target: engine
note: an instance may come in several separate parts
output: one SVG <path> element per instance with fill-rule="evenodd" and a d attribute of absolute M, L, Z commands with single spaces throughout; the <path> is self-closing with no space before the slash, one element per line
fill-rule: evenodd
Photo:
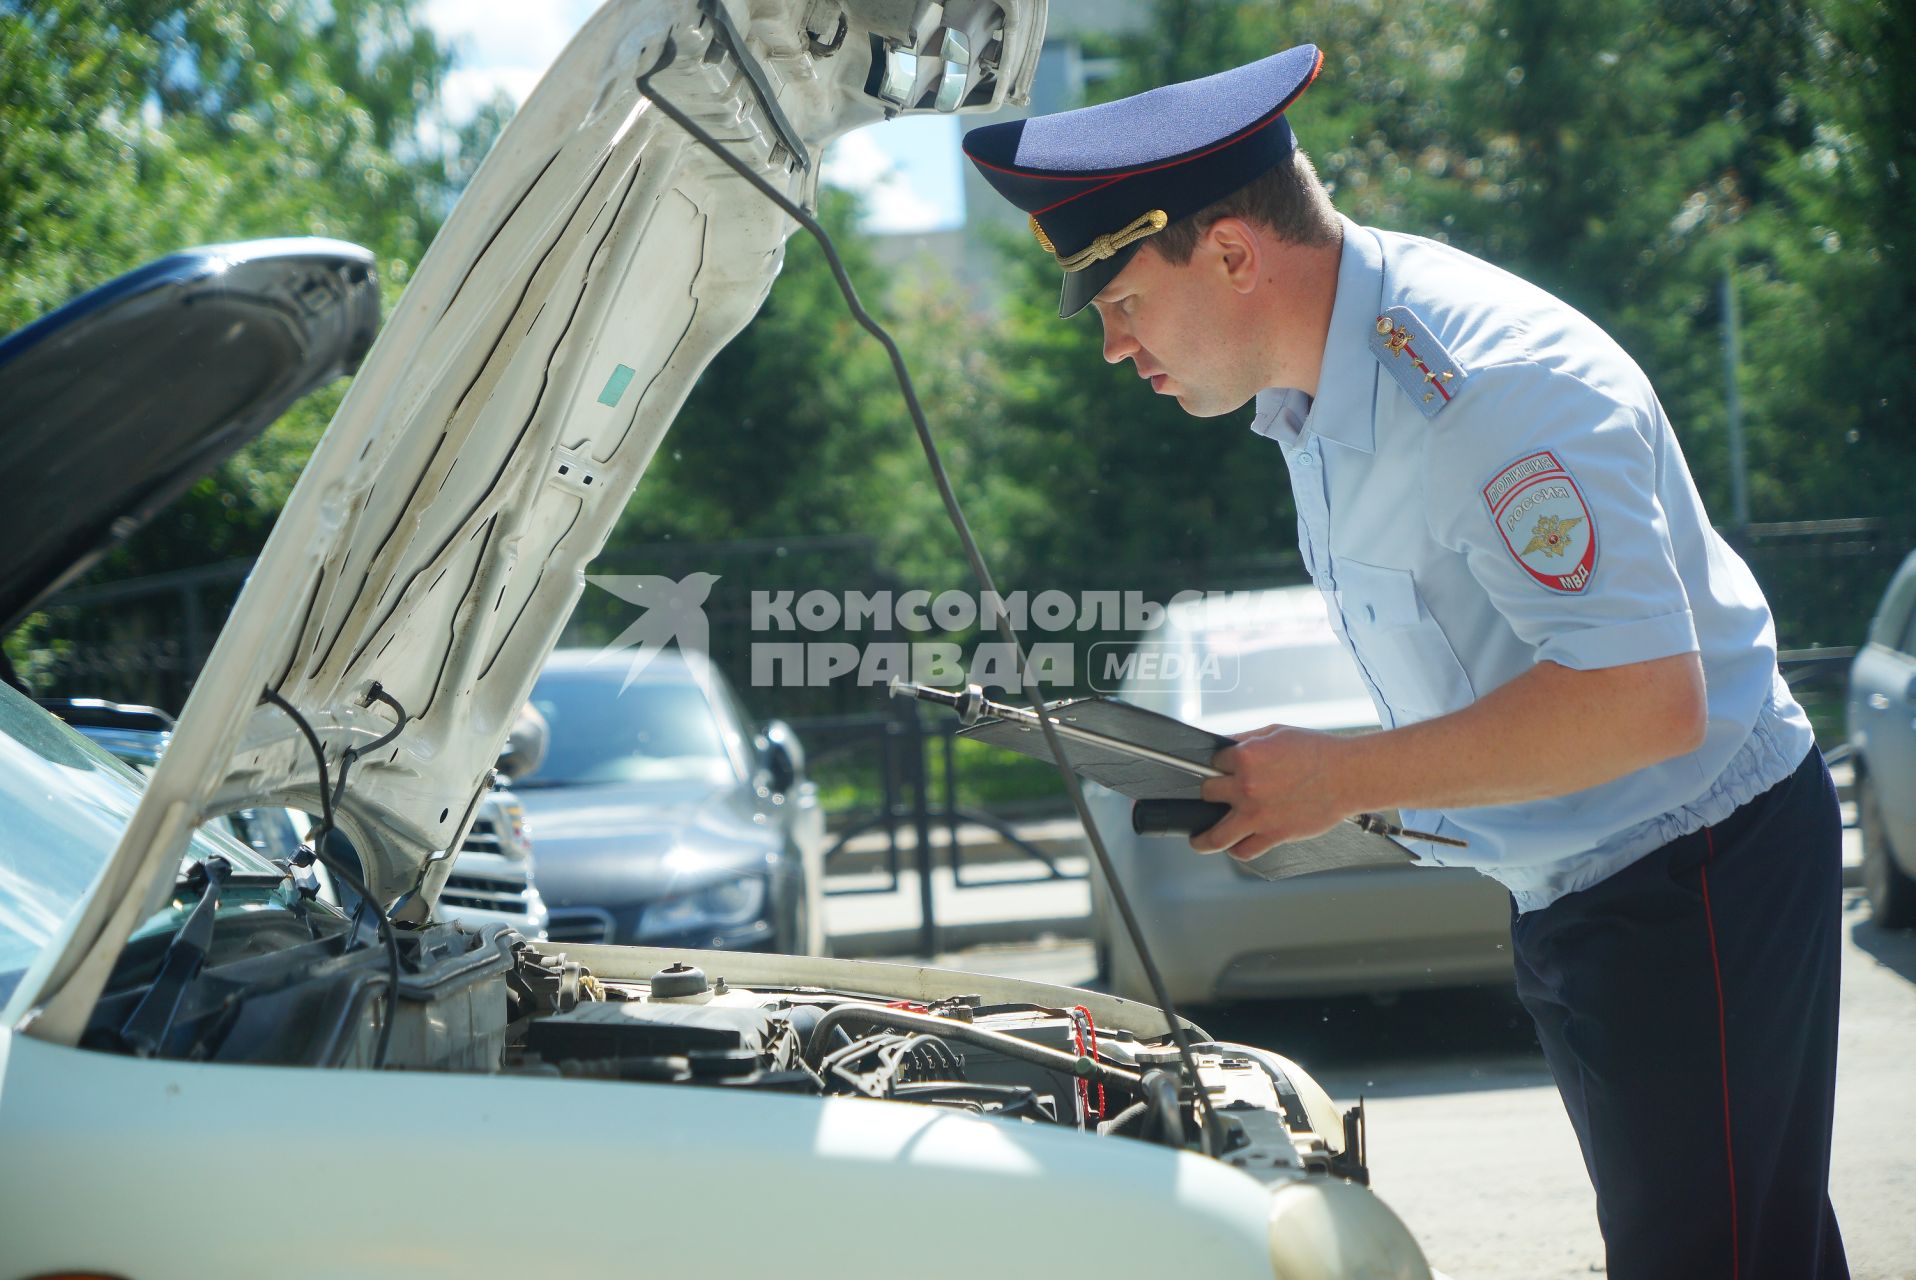
<path fill-rule="evenodd" d="M 335 918 L 258 911 L 232 919 L 218 934 L 204 970 L 181 978 L 160 941 L 130 945 L 82 1043 L 105 1051 L 196 1060 L 327 1067 L 495 1073 L 633 1081 L 655 1086 L 779 1091 L 818 1097 L 864 1098 L 954 1109 L 1012 1124 L 1041 1124 L 1207 1152 L 1253 1174 L 1275 1178 L 1315 1171 L 1366 1183 L 1361 1107 L 1340 1115 L 1318 1085 L 1284 1058 L 1250 1046 L 1199 1042 L 1192 1055 L 1209 1106 L 1200 1106 L 1173 1039 L 1097 1023 L 1087 1006 L 991 1002 L 974 993 L 915 1000 L 831 987 L 786 985 L 776 958 L 732 956 L 730 963 L 761 962 L 750 986 L 709 976 L 690 961 L 725 964 L 724 953 L 691 953 L 640 979 L 633 949 L 586 949 L 609 973 L 601 975 L 563 953 L 527 943 L 507 926 L 440 924 L 399 932 L 391 949 L 352 943 Z M 853 981 L 882 981 L 883 966 L 845 970 Z M 139 1034 L 154 1006 L 167 1011 L 158 1033 Z M 1031 994 L 1069 996 L 1067 989 L 1029 985 Z"/>
<path fill-rule="evenodd" d="M 1096 1026 L 1089 1009 L 987 1003 L 978 995 L 954 995 L 929 1003 L 856 996 L 814 988 L 773 989 L 733 987 L 686 962 L 673 963 L 645 981 L 601 981 L 565 957 L 520 950 L 504 1066 L 507 1071 L 885 1099 L 957 1109 L 1014 1123 L 1048 1124 L 1179 1147 L 1204 1148 L 1251 1172 L 1304 1168 L 1365 1182 L 1361 1107 L 1337 1118 L 1338 1133 L 1322 1133 L 1327 1097 L 1314 1109 L 1304 1095 L 1319 1089 L 1285 1060 L 1246 1046 L 1203 1043 L 1194 1056 L 1215 1117 L 1208 1137 L 1193 1089 L 1181 1083 L 1178 1047 L 1168 1038 L 1144 1039 L 1125 1029 Z"/>

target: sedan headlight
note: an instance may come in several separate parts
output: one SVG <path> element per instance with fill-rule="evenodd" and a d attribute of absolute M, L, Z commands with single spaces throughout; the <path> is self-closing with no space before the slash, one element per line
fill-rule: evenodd
<path fill-rule="evenodd" d="M 1270 1254 L 1274 1277 L 1290 1280 L 1430 1280 L 1432 1272 L 1413 1236 L 1393 1211 L 1369 1190 L 1348 1182 L 1306 1178 L 1274 1189 L 1269 1224 Z"/>
<path fill-rule="evenodd" d="M 762 876 L 752 875 L 719 881 L 692 892 L 658 900 L 646 905 L 640 915 L 637 932 L 641 940 L 679 935 L 697 930 L 731 928 L 755 922 L 763 917 L 767 900 L 767 882 Z"/>

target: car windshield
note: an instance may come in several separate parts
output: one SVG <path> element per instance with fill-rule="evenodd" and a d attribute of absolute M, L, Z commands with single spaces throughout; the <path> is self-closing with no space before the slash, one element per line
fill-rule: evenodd
<path fill-rule="evenodd" d="M 705 692 L 692 682 L 641 681 L 622 689 L 623 670 L 603 673 L 547 672 L 537 681 L 530 701 L 548 721 L 548 750 L 538 769 L 512 781 L 515 788 L 662 781 L 727 782 L 737 777 L 715 711 Z"/>
<path fill-rule="evenodd" d="M 1235 671 L 1236 680 L 1220 679 L 1216 688 L 1207 684 L 1202 691 L 1202 708 L 1205 715 L 1305 704 L 1316 704 L 1351 700 L 1368 701 L 1368 693 L 1353 659 L 1335 640 L 1328 637 L 1319 642 L 1241 648 L 1232 656 L 1218 650 L 1225 660 L 1218 670 L 1227 677 Z"/>
<path fill-rule="evenodd" d="M 0 684 L 0 1003 L 9 998 L 23 975 L 81 905 L 105 867 L 141 797 L 142 781 L 128 766 L 14 690 Z M 202 830 L 193 836 L 188 858 L 224 855 L 241 871 L 274 873 L 276 867 L 236 842 Z"/>

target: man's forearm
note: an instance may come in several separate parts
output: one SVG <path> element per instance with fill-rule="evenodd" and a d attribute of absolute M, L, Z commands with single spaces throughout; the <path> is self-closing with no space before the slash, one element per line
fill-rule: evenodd
<path fill-rule="evenodd" d="M 1544 661 L 1458 713 L 1403 728 L 1347 738 L 1278 726 L 1248 735 L 1213 758 L 1224 775 L 1202 783 L 1202 798 L 1230 805 L 1226 818 L 1192 838 L 1193 849 L 1250 858 L 1277 843 L 1318 835 L 1351 814 L 1384 809 L 1453 809 L 1524 802 L 1581 791 L 1697 748 L 1708 726 L 1702 667 L 1697 655 L 1689 654 L 1583 672 Z"/>
<path fill-rule="evenodd" d="M 1403 728 L 1338 740 L 1336 772 L 1349 790 L 1344 798 L 1352 812 L 1391 808 L 1441 809 L 1516 803 L 1562 795 L 1598 785 L 1699 747 L 1707 722 L 1703 672 L 1697 654 L 1583 672 L 1546 661 L 1456 713 Z"/>

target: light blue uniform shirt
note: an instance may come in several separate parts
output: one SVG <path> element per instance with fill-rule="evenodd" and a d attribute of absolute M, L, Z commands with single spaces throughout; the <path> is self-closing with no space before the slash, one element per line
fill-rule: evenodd
<path fill-rule="evenodd" d="M 1566 797 L 1510 805 L 1403 814 L 1406 825 L 1468 840 L 1469 848 L 1417 847 L 1425 862 L 1475 868 L 1501 881 L 1526 911 L 1593 884 L 1670 840 L 1716 821 L 1795 770 L 1814 742 L 1809 723 L 1777 671 L 1773 619 L 1751 572 L 1711 527 L 1668 420 L 1641 369 L 1595 324 L 1547 293 L 1467 254 L 1422 238 L 1368 229 L 1347 220 L 1336 298 L 1315 402 L 1298 390 L 1261 391 L 1252 429 L 1281 445 L 1297 503 L 1300 552 L 1389 729 L 1456 711 L 1545 660 L 1587 670 L 1699 651 L 1705 672 L 1709 721 L 1699 750 Z M 1573 726 L 1555 750 L 1575 754 L 1582 746 Z"/>

